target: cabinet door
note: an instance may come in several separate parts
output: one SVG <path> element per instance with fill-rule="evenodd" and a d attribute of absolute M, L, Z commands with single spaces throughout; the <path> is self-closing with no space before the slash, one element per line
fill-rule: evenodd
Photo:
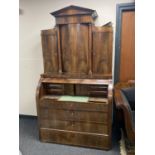
<path fill-rule="evenodd" d="M 49 30 L 43 30 L 42 33 L 42 47 L 43 51 L 44 67 L 44 73 L 49 74 L 53 73 L 57 73 L 58 71 L 58 55 L 57 38 L 57 30 L 55 29 L 51 29 Z"/>
<path fill-rule="evenodd" d="M 93 42 L 93 53 L 92 60 L 93 58 L 92 66 L 92 70 L 93 74 L 102 75 L 110 75 L 112 72 L 112 27 L 93 27 L 92 44 Z"/>
<path fill-rule="evenodd" d="M 60 39 L 61 45 L 62 63 L 62 72 L 66 73 L 67 74 L 87 74 L 88 72 L 88 32 L 88 25 L 86 24 L 66 24 L 60 26 Z"/>

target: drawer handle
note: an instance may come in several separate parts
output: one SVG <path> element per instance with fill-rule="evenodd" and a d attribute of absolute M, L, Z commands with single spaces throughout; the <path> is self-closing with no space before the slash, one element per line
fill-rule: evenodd
<path fill-rule="evenodd" d="M 74 116 L 74 112 L 71 112 L 71 116 Z"/>
<path fill-rule="evenodd" d="M 71 121 L 71 123 L 72 128 L 75 124 L 74 120 L 72 123 Z"/>

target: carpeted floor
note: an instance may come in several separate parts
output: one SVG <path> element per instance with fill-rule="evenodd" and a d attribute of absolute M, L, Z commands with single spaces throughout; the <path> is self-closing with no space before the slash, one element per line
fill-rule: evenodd
<path fill-rule="evenodd" d="M 19 132 L 20 140 L 19 138 L 20 145 L 19 147 L 22 153 L 22 155 L 118 155 L 120 154 L 119 145 L 119 136 L 120 136 L 116 130 L 114 128 L 113 133 L 113 143 L 112 150 L 108 151 L 99 150 L 86 148 L 80 147 L 75 147 L 71 146 L 63 145 L 48 143 L 44 143 L 40 142 L 38 138 L 37 119 L 35 118 L 24 117 L 20 117 L 19 126 Z"/>

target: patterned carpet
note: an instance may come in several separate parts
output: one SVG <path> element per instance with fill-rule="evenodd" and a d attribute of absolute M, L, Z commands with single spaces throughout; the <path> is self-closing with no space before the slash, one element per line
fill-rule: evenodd
<path fill-rule="evenodd" d="M 20 138 L 19 141 L 20 145 L 19 148 L 22 153 L 22 155 L 118 155 L 120 154 L 119 145 L 119 137 L 118 133 L 114 128 L 113 133 L 113 143 L 112 150 L 108 151 L 99 150 L 87 148 L 79 147 L 75 147 L 71 146 L 63 145 L 48 143 L 44 143 L 40 142 L 38 138 L 37 119 L 35 118 L 24 117 L 20 117 L 19 126 L 19 134 Z"/>

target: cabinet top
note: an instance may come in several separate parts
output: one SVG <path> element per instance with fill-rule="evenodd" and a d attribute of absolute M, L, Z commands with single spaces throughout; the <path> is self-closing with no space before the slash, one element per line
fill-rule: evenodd
<path fill-rule="evenodd" d="M 91 23 L 95 20 L 97 16 L 97 12 L 94 10 L 87 8 L 71 5 L 66 7 L 65 7 L 61 9 L 50 13 L 52 15 L 56 18 L 56 24 L 64 24 L 73 22 L 74 23 Z"/>
<path fill-rule="evenodd" d="M 94 10 L 87 8 L 77 6 L 73 5 L 72 5 L 65 7 L 61 9 L 50 13 L 52 15 L 56 17 L 64 16 L 77 15 L 90 15 L 94 18 L 98 17 L 97 16 L 97 14 L 96 10 Z"/>

